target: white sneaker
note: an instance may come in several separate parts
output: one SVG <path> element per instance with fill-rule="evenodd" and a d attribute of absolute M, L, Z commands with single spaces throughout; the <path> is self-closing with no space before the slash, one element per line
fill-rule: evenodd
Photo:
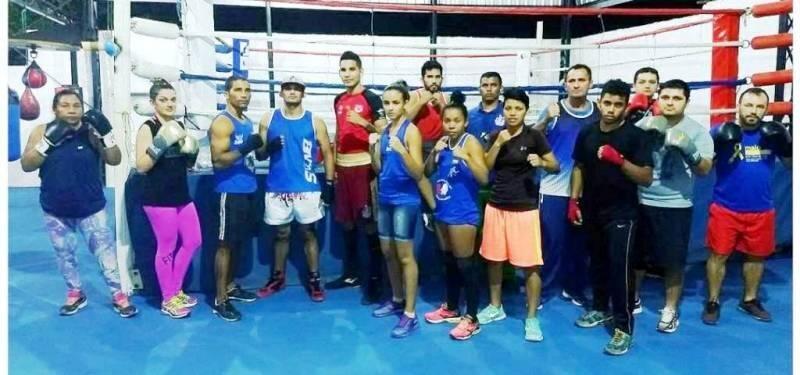
<path fill-rule="evenodd" d="M 476 315 L 480 324 L 486 324 L 497 321 L 505 319 L 507 317 L 503 309 L 502 304 L 499 308 L 490 304 Z"/>
<path fill-rule="evenodd" d="M 679 316 L 678 312 L 670 308 L 664 308 L 662 309 L 660 321 L 658 322 L 657 329 L 660 332 L 668 333 L 672 333 L 676 331 L 679 325 Z"/>

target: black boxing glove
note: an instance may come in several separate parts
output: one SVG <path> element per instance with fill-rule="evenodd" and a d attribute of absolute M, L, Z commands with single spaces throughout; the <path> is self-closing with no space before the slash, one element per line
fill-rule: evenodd
<path fill-rule="evenodd" d="M 727 122 L 722 125 L 714 132 L 712 133 L 712 137 L 714 144 L 715 154 L 719 154 L 721 151 L 726 150 L 733 149 L 734 145 L 742 141 L 742 130 L 740 126 L 732 122 Z"/>
<path fill-rule="evenodd" d="M 778 156 L 784 158 L 792 157 L 792 139 L 788 128 L 781 124 L 776 122 L 763 122 L 759 129 L 761 136 L 760 145 L 761 147 L 771 149 Z"/>
<path fill-rule="evenodd" d="M 74 133 L 73 128 L 67 123 L 59 120 L 55 120 L 47 124 L 42 138 L 36 146 L 35 148 L 42 156 L 46 156 L 52 149 L 59 146 L 70 136 Z"/>
<path fill-rule="evenodd" d="M 115 143 L 112 131 L 112 127 L 110 121 L 99 111 L 92 109 L 85 113 L 82 118 L 82 122 L 86 123 L 95 129 L 102 138 L 105 147 L 113 147 Z"/>
<path fill-rule="evenodd" d="M 251 134 L 239 148 L 238 150 L 242 156 L 246 155 L 253 151 L 262 147 L 264 143 L 260 135 L 258 134 Z"/>

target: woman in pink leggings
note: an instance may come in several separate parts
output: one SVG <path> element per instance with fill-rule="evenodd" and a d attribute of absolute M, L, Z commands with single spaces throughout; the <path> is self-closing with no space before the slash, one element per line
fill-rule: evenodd
<path fill-rule="evenodd" d="M 153 82 L 149 95 L 155 110 L 155 115 L 141 126 L 137 134 L 136 151 L 136 167 L 139 172 L 145 175 L 142 199 L 144 210 L 150 222 L 157 241 L 157 247 L 155 259 L 155 269 L 163 298 L 161 312 L 173 318 L 182 318 L 190 315 L 190 308 L 197 304 L 197 299 L 182 292 L 183 280 L 194 253 L 201 246 L 201 235 L 198 214 L 189 194 L 187 179 L 187 168 L 192 167 L 196 161 L 198 150 L 198 141 L 186 133 L 183 124 L 174 120 L 176 108 L 176 93 L 173 87 L 164 80 Z"/>

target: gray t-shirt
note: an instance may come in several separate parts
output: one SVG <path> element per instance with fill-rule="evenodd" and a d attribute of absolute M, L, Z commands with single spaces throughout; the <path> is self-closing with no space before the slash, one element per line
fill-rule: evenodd
<path fill-rule="evenodd" d="M 684 160 L 679 150 L 672 147 L 665 147 L 662 137 L 658 144 L 653 145 L 653 181 L 650 187 L 639 187 L 640 200 L 642 204 L 649 206 L 672 208 L 681 208 L 692 207 L 693 190 L 695 176 L 691 168 Z M 703 158 L 708 159 L 713 158 L 714 150 L 713 141 L 707 128 L 685 115 L 682 120 L 673 127 L 683 130 L 692 141 Z M 636 124 L 641 127 L 650 117 L 645 117 Z"/>

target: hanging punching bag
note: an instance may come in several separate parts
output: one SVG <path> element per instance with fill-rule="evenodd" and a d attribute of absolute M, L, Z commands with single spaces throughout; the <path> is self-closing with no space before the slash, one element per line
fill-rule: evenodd
<path fill-rule="evenodd" d="M 32 121 L 38 118 L 40 114 L 40 108 L 39 104 L 32 91 L 30 87 L 26 87 L 20 100 L 20 116 L 22 120 Z"/>
<path fill-rule="evenodd" d="M 21 157 L 20 122 L 20 104 L 18 94 L 9 88 L 8 99 L 8 161 L 16 161 Z"/>
<path fill-rule="evenodd" d="M 47 82 L 47 78 L 44 72 L 34 60 L 26 69 L 23 74 L 22 79 L 24 85 L 31 88 L 37 89 L 43 87 Z"/>

